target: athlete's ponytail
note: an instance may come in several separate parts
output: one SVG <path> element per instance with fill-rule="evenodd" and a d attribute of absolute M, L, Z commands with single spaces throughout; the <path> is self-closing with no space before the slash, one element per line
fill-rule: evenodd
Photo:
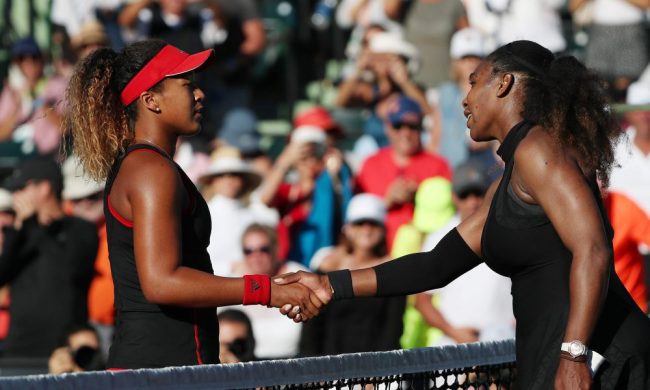
<path fill-rule="evenodd" d="M 488 56 L 487 60 L 492 66 L 493 74 L 508 73 L 518 74 L 524 86 L 523 118 L 546 128 L 560 141 L 573 147 L 578 151 L 581 164 L 587 171 L 596 171 L 602 182 L 607 185 L 609 172 L 614 160 L 613 148 L 620 134 L 614 116 L 609 107 L 604 84 L 596 75 L 589 71 L 573 55 L 556 58 L 552 52 L 538 44 L 530 41 L 515 41 L 499 48 Z"/>
<path fill-rule="evenodd" d="M 107 48 L 98 49 L 81 61 L 75 68 L 66 92 L 67 108 L 64 125 L 64 133 L 72 138 L 72 152 L 78 156 L 87 174 L 99 181 L 106 178 L 115 159 L 122 153 L 133 138 L 134 124 L 137 117 L 137 101 L 132 103 L 128 107 L 124 107 L 120 100 L 120 92 L 128 82 L 166 43 L 159 40 L 148 40 L 132 44 L 119 53 Z M 159 85 L 152 87 L 157 90 Z"/>

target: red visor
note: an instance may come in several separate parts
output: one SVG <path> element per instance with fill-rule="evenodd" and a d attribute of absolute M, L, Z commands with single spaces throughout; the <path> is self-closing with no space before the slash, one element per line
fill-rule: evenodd
<path fill-rule="evenodd" d="M 127 106 L 139 97 L 141 93 L 149 89 L 165 78 L 190 72 L 199 68 L 206 63 L 215 51 L 211 49 L 190 55 L 171 45 L 166 45 L 129 81 L 121 93 L 121 100 L 125 107 Z"/>

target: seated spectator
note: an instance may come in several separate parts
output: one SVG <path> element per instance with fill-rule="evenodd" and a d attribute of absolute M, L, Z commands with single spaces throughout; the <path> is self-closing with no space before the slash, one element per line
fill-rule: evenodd
<path fill-rule="evenodd" d="M 394 297 L 382 298 L 372 297 L 353 300 L 344 300 L 331 303 L 322 310 L 321 314 L 303 325 L 300 346 L 300 356 L 313 356 L 345 353 L 379 351 L 399 349 L 399 340 L 402 333 L 402 317 L 405 305 L 405 297 Z M 369 194 L 359 194 L 351 199 L 346 216 L 346 223 L 342 230 L 342 242 L 323 257 L 319 264 L 314 264 L 318 272 L 328 272 L 341 269 L 356 269 L 374 266 L 389 260 L 387 249 L 384 224 L 386 211 L 382 198 Z"/>
<path fill-rule="evenodd" d="M 462 275 L 443 288 L 427 293 L 417 294 L 415 306 L 429 324 L 441 330 L 443 334 L 429 340 L 429 346 L 482 341 L 500 340 L 514 338 L 514 318 L 512 310 L 512 299 L 510 293 L 511 284 L 509 279 L 494 272 L 484 262 Z M 452 229 L 478 209 L 489 186 L 490 180 L 479 164 L 469 162 L 460 165 L 455 171 L 452 182 L 453 200 L 457 213 L 446 225 L 428 236 L 422 248 L 423 251 L 429 251 Z"/>
<path fill-rule="evenodd" d="M 342 162 L 340 153 L 328 153 L 326 146 L 326 136 L 322 129 L 312 126 L 301 126 L 292 131 L 290 141 L 275 161 L 272 171 L 265 179 L 260 193 L 261 199 L 268 206 L 277 208 L 281 218 L 278 227 L 278 232 L 281 249 L 281 254 L 289 254 L 285 256 L 306 265 L 316 251 L 323 247 L 334 245 L 343 220 L 345 210 L 352 193 L 351 173 L 348 167 Z"/>
<path fill-rule="evenodd" d="M 612 243 L 614 252 L 614 259 L 615 271 L 634 300 L 644 313 L 648 313 L 648 292 L 646 282 L 646 271 L 644 261 L 639 248 L 642 244 L 650 248 L 650 216 L 637 204 L 624 194 L 613 191 L 604 191 L 604 203 L 610 222 L 615 233 Z"/>
<path fill-rule="evenodd" d="M 423 150 L 421 140 L 423 113 L 418 103 L 404 95 L 399 95 L 391 99 L 388 103 L 387 119 L 385 123 L 385 130 L 390 140 L 390 146 L 382 149 L 369 157 L 363 164 L 357 176 L 356 181 L 358 191 L 372 193 L 383 198 L 388 211 L 386 221 L 387 237 L 390 250 L 397 229 L 402 225 L 411 221 L 413 217 L 414 203 L 414 196 L 419 184 L 426 178 L 440 176 L 447 179 L 451 179 L 451 171 L 447 162 L 441 157 Z"/>
<path fill-rule="evenodd" d="M 228 276 L 233 273 L 233 263 L 242 258 L 240 239 L 244 231 L 251 223 L 258 222 L 269 223 L 267 215 L 257 213 L 256 209 L 252 207 L 251 193 L 257 188 L 261 181 L 261 176 L 242 160 L 237 149 L 229 147 L 222 147 L 216 151 L 208 171 L 201 177 L 200 181 L 203 185 L 203 191 L 208 201 L 212 223 L 212 227 L 208 251 L 212 263 L 213 271 L 216 275 Z"/>
<path fill-rule="evenodd" d="M 391 258 L 397 258 L 411 253 L 420 252 L 426 236 L 445 226 L 456 213 L 452 198 L 452 185 L 448 179 L 441 177 L 434 177 L 423 180 L 420 184 L 415 195 L 413 219 L 410 223 L 402 225 L 397 230 L 391 252 Z M 427 346 L 432 333 L 440 332 L 429 326 L 415 306 L 416 296 L 412 295 L 408 297 L 403 319 L 404 323 L 404 329 L 400 341 L 401 347 L 407 349 Z"/>
<path fill-rule="evenodd" d="M 219 359 L 222 364 L 252 361 L 257 360 L 254 354 L 255 348 L 255 339 L 250 318 L 242 311 L 234 309 L 222 310 L 218 315 L 220 352 Z"/>
<path fill-rule="evenodd" d="M 48 362 L 49 374 L 58 374 L 91 371 L 99 371 L 105 369 L 105 363 L 101 353 L 101 342 L 98 334 L 95 328 L 90 325 L 81 325 L 76 327 L 68 333 L 64 345 L 54 350 L 51 355 Z"/>
<path fill-rule="evenodd" d="M 88 310 L 89 322 L 96 330 L 101 340 L 103 358 L 108 358 L 108 350 L 111 344 L 113 336 L 115 311 L 114 304 L 114 288 L 109 258 L 103 197 L 104 183 L 99 183 L 85 175 L 77 157 L 71 156 L 63 164 L 64 186 L 63 195 L 64 205 L 69 214 L 83 219 L 94 224 L 97 229 L 99 242 L 94 269 L 94 274 L 88 293 Z"/>
<path fill-rule="evenodd" d="M 263 306 L 250 305 L 236 308 L 243 311 L 251 320 L 256 342 L 254 355 L 260 359 L 281 358 L 293 357 L 297 355 L 300 333 L 302 324 L 289 321 L 278 310 L 269 310 Z M 245 229 L 240 242 L 244 256 L 242 260 L 234 264 L 233 276 L 239 276 L 249 274 L 258 274 L 275 276 L 307 269 L 299 263 L 279 258 L 276 232 L 272 227 L 259 224 L 252 224 Z M 225 309 L 219 308 L 218 313 Z"/>
<path fill-rule="evenodd" d="M 483 160 L 486 167 L 496 166 L 496 155 L 492 150 L 492 143 L 477 143 L 469 137 L 465 116 L 463 112 L 462 101 L 468 93 L 470 85 L 467 81 L 470 75 L 478 65 L 483 57 L 487 54 L 485 40 L 481 32 L 473 28 L 465 28 L 455 32 L 451 40 L 450 50 L 451 64 L 451 80 L 441 83 L 438 88 L 429 90 L 427 94 L 435 108 L 435 121 L 441 130 L 440 154 L 454 167 L 468 160 L 470 156 Z"/>
<path fill-rule="evenodd" d="M 97 49 L 108 45 L 109 41 L 103 25 L 96 21 L 92 20 L 83 24 L 78 32 L 71 37 L 71 44 L 76 53 L 79 60 L 84 58 L 93 51 Z"/>
<path fill-rule="evenodd" d="M 86 323 L 88 319 L 87 303 L 89 286 L 94 272 L 94 263 L 98 246 L 97 230 L 93 224 L 77 217 L 65 216 L 61 202 L 63 180 L 60 168 L 53 160 L 40 157 L 24 161 L 3 184 L 13 193 L 13 207 L 16 214 L 14 226 L 5 228 L 5 240 L 0 260 L 0 285 L 11 284 L 10 324 L 9 333 L 6 339 L 4 353 L 7 357 L 48 357 L 72 326 Z"/>
<path fill-rule="evenodd" d="M 264 177 L 268 175 L 272 168 L 273 162 L 270 156 L 261 148 L 261 136 L 257 128 L 257 119 L 255 113 L 251 110 L 247 108 L 237 108 L 228 112 L 224 119 L 223 125 L 219 131 L 218 137 L 216 141 L 216 147 L 228 145 L 239 149 L 243 159 L 249 163 L 254 169 Z"/>
<path fill-rule="evenodd" d="M 42 53 L 35 40 L 31 37 L 26 37 L 15 42 L 11 50 L 11 64 L 8 77 L 2 88 L 0 95 L 0 141 L 8 140 L 17 127 L 27 122 L 32 118 L 37 107 L 37 99 L 42 93 L 45 87 L 46 81 L 44 73 L 45 61 Z"/>
<path fill-rule="evenodd" d="M 368 50 L 364 51 L 358 59 L 356 72 L 351 76 L 343 81 L 339 87 L 337 99 L 337 105 L 343 107 L 349 107 L 370 108 L 372 112 L 365 125 L 364 131 L 367 137 L 362 137 L 355 148 L 357 152 L 366 155 L 380 147 L 386 146 L 389 142 L 383 130 L 383 123 L 389 100 L 394 94 L 402 93 L 417 102 L 425 115 L 429 115 L 433 112 L 427 101 L 424 90 L 412 81 L 411 75 L 419 66 L 419 54 L 416 48 L 405 40 L 398 34 L 386 32 L 376 32 L 369 37 Z M 431 149 L 436 150 L 439 135 L 431 133 L 428 138 L 431 142 Z M 434 132 L 434 128 L 427 125 L 426 129 Z M 372 141 L 376 142 L 374 146 L 368 142 Z"/>

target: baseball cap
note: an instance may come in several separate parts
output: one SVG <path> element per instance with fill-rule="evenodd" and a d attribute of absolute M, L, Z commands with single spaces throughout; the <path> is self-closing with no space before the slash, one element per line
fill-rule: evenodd
<path fill-rule="evenodd" d="M 329 112 L 324 107 L 318 106 L 308 108 L 299 113 L 294 119 L 294 127 L 298 127 L 306 125 L 315 126 L 320 128 L 327 132 L 338 136 L 342 136 L 342 129 Z"/>
<path fill-rule="evenodd" d="M 294 129 L 290 136 L 290 142 L 295 143 L 315 143 L 320 145 L 324 145 L 326 141 L 325 133 L 323 129 L 315 126 L 308 125 L 304 125 L 298 127 Z"/>
<path fill-rule="evenodd" d="M 173 46 L 168 44 L 161 49 L 153 58 L 146 63 L 127 84 L 121 92 L 121 100 L 125 107 L 137 99 L 140 94 L 152 87 L 165 78 L 168 77 L 176 76 L 197 70 L 206 64 L 210 58 L 214 56 L 214 49 L 205 50 L 191 55 Z"/>
<path fill-rule="evenodd" d="M 469 56 L 484 57 L 486 54 L 486 50 L 482 33 L 478 29 L 467 27 L 469 28 L 464 28 L 457 31 L 453 34 L 450 45 L 450 57 L 453 59 L 460 59 Z"/>
<path fill-rule="evenodd" d="M 393 125 L 400 123 L 408 123 L 422 125 L 423 113 L 418 103 L 412 99 L 403 94 L 401 94 L 389 103 L 388 114 L 387 118 L 389 123 Z"/>
<path fill-rule="evenodd" d="M 13 44 L 11 51 L 11 58 L 13 59 L 26 56 L 41 56 L 42 52 L 33 37 L 29 36 L 20 39 Z"/>
<path fill-rule="evenodd" d="M 346 212 L 346 223 L 353 223 L 361 221 L 373 221 L 380 225 L 384 225 L 386 214 L 386 208 L 383 199 L 376 195 L 368 193 L 364 193 L 353 196 L 349 203 Z"/>
<path fill-rule="evenodd" d="M 250 109 L 244 108 L 238 108 L 230 111 L 225 115 L 223 125 L 219 132 L 219 136 L 225 143 L 238 149 L 244 157 L 251 156 L 261 152 L 261 136 L 257 129 L 257 120 L 255 114 Z"/>
<path fill-rule="evenodd" d="M 13 192 L 26 186 L 31 181 L 49 181 L 55 193 L 60 194 L 63 188 L 63 178 L 61 170 L 58 164 L 50 158 L 42 157 L 36 157 L 31 159 L 23 161 L 15 168 L 10 176 L 3 182 L 3 187 Z"/>
<path fill-rule="evenodd" d="M 452 184 L 453 192 L 458 195 L 461 195 L 470 191 L 485 192 L 489 186 L 489 179 L 480 165 L 472 161 L 468 161 L 461 164 L 454 169 Z"/>
<path fill-rule="evenodd" d="M 437 230 L 443 227 L 455 214 L 455 209 L 452 199 L 452 185 L 447 179 L 440 177 L 433 177 L 423 181 L 419 186 L 415 196 L 415 202 L 414 213 L 412 223 L 420 232 L 429 233 Z"/>

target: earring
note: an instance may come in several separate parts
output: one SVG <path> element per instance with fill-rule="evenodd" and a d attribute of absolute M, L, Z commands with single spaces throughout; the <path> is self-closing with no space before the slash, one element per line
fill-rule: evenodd
<path fill-rule="evenodd" d="M 159 107 L 156 107 L 155 110 L 155 112 L 159 113 L 161 110 Z"/>

